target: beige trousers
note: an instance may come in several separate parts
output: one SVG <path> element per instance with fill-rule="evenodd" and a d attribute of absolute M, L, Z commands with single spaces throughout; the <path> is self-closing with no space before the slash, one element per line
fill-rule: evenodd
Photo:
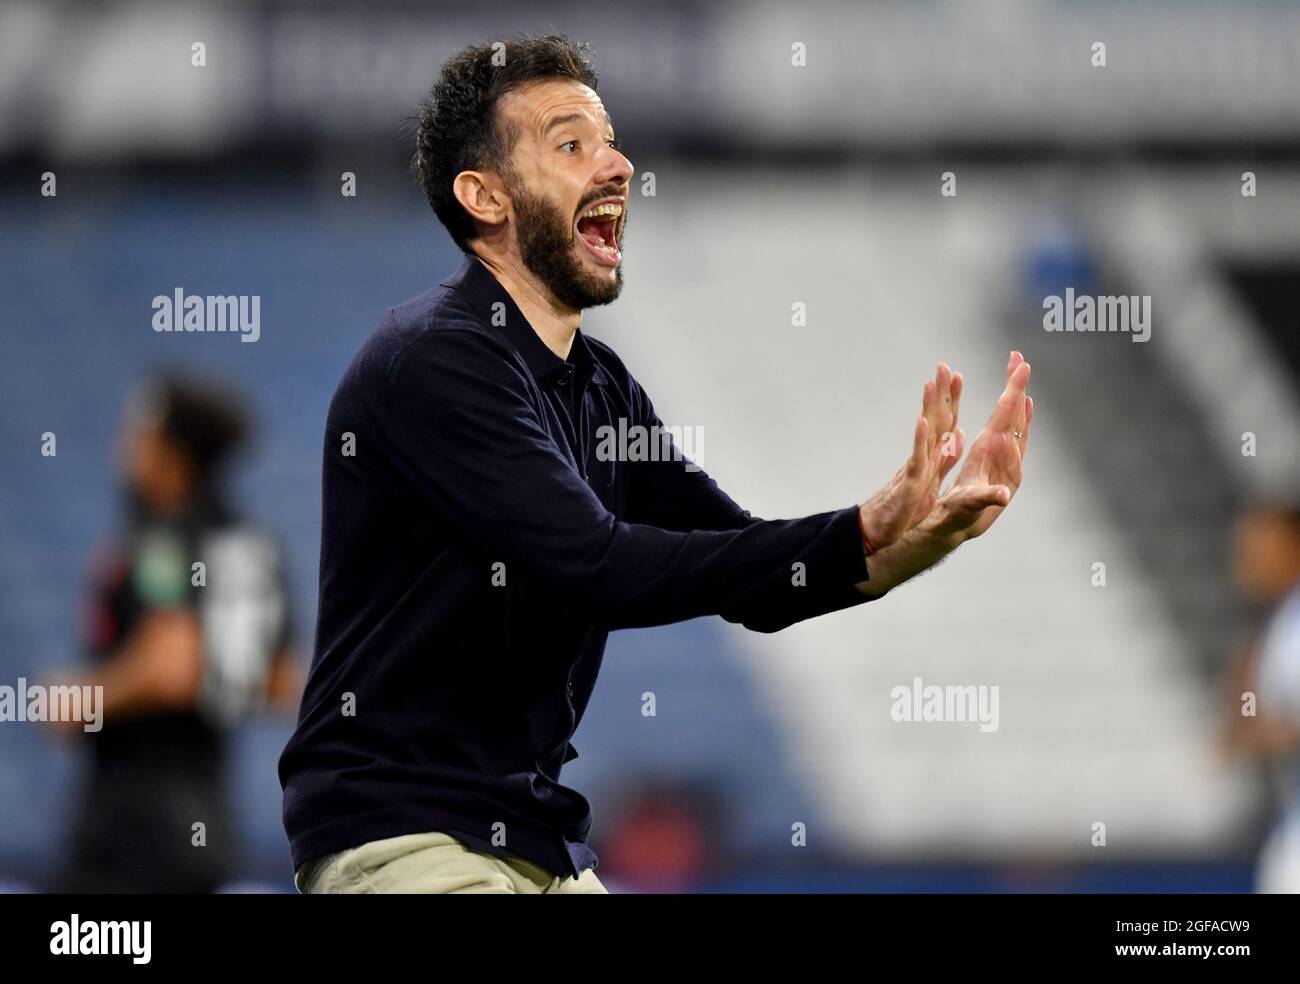
<path fill-rule="evenodd" d="M 609 894 L 591 869 L 585 869 L 578 878 L 555 876 L 535 863 L 518 858 L 502 858 L 474 851 L 447 833 L 431 832 L 381 839 L 304 863 L 295 873 L 295 886 L 303 894 L 387 894 L 497 893 L 512 894 Z"/>

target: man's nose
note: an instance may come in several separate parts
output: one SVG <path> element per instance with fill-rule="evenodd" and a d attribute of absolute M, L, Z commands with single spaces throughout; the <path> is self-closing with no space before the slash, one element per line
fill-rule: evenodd
<path fill-rule="evenodd" d="M 599 162 L 598 170 L 594 178 L 595 184 L 628 184 L 635 170 L 629 159 L 616 149 L 606 145 L 603 153 Z"/>

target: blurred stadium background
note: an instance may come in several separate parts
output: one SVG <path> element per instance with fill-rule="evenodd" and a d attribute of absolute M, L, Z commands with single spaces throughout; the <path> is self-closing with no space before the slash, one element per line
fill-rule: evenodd
<path fill-rule="evenodd" d="M 655 174 L 655 195 L 633 195 L 623 300 L 583 321 L 634 367 L 667 423 L 703 428 L 701 464 L 756 516 L 790 516 L 848 505 L 879 488 L 906 454 L 919 386 L 940 359 L 966 374 L 965 427 L 973 434 L 995 398 L 1009 348 L 1032 361 L 1038 415 L 1024 492 L 992 535 L 883 602 L 762 636 L 715 619 L 614 635 L 565 780 L 592 798 L 602 876 L 612 889 L 996 891 L 1251 890 L 1256 852 L 1280 805 L 1260 769 L 1216 760 L 1223 671 L 1253 625 L 1231 577 L 1232 522 L 1249 500 L 1295 494 L 1300 448 L 1300 350 L 1295 287 L 1300 269 L 1300 8 L 1279 2 L 1023 2 L 547 4 L 79 3 L 43 1 L 0 5 L 0 440 L 0 683 L 39 675 L 78 658 L 75 621 L 89 549 L 115 519 L 110 452 L 119 410 L 130 385 L 158 363 L 182 363 L 241 384 L 262 427 L 237 484 L 244 507 L 288 545 L 299 647 L 309 652 L 315 613 L 321 435 L 328 399 L 351 355 L 387 307 L 442 279 L 457 255 L 405 170 L 410 144 L 400 128 L 447 55 L 467 43 L 553 29 L 594 43 L 604 99 L 637 172 Z M 0 879 L 18 891 L 44 888 L 64 846 L 82 760 L 38 728 L 0 724 Z M 268 717 L 240 728 L 230 782 L 241 812 L 246 864 L 235 889 L 292 890 L 275 768 L 290 722 Z M 1080 292 L 1151 295 L 1152 339 L 1043 332 L 1041 299 L 1070 285 Z M 150 299 L 175 290 L 262 296 L 261 339 L 152 332 Z M 889 691 L 912 680 L 1000 686 L 1001 728 L 892 723 Z M 58 433 L 57 458 L 38 454 L 43 431 Z M 807 823 L 808 847 L 790 848 L 793 822 Z M 657 694 L 657 717 L 641 717 L 643 692 Z M 39 194 L 44 172 L 57 175 L 57 198 Z M 1258 455 L 1241 455 L 1242 433 L 1257 434 Z M 340 195 L 342 173 L 356 174 L 356 197 Z M 791 325 L 792 304 L 807 304 L 807 325 Z M 955 175 L 956 197 L 940 196 L 943 172 Z M 1243 171 L 1256 174 L 1257 196 L 1242 195 Z M 206 45 L 206 67 L 191 66 L 193 43 Z M 791 65 L 793 43 L 806 45 L 806 67 Z M 1096 821 L 1107 824 L 1107 846 L 1091 844 Z M 1106 43 L 1106 67 L 1092 65 L 1095 41 Z"/>

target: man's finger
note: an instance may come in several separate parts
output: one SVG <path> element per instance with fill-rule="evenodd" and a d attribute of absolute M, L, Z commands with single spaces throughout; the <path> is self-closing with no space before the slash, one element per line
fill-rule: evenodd
<path fill-rule="evenodd" d="M 1005 382 L 1009 384 L 1013 374 L 1020 365 L 1025 363 L 1022 353 L 1017 350 L 1012 350 L 1009 355 L 1009 359 L 1005 373 Z M 1022 415 L 1016 419 L 1014 429 L 1019 430 L 1023 430 L 1023 404 L 1022 407 Z"/>
<path fill-rule="evenodd" d="M 976 514 L 991 506 L 1004 506 L 1009 503 L 1011 496 L 1010 489 L 1003 485 L 990 485 L 986 486 L 967 486 L 954 489 L 950 495 L 949 508 L 955 512 L 969 516 Z"/>
<path fill-rule="evenodd" d="M 1009 355 L 1009 359 L 1005 374 L 1005 380 L 1009 381 L 1012 374 L 1019 364 L 1025 361 L 1022 354 L 1018 351 L 1012 350 Z"/>
<path fill-rule="evenodd" d="M 960 428 L 952 432 L 951 445 L 952 454 L 942 460 L 938 476 L 939 482 L 943 480 L 960 459 L 964 449 L 965 434 Z"/>
<path fill-rule="evenodd" d="M 941 398 L 937 381 L 927 380 L 924 386 L 923 395 L 922 412 L 926 418 L 929 429 L 930 440 L 934 440 L 934 435 L 941 431 L 939 424 Z"/>
<path fill-rule="evenodd" d="M 954 373 L 952 379 L 950 388 L 952 420 L 951 419 L 950 429 L 955 429 L 959 419 L 959 413 L 960 399 L 963 388 L 963 378 L 960 373 Z"/>
<path fill-rule="evenodd" d="M 1006 386 L 1000 396 L 986 427 L 986 430 L 1011 432 L 1014 423 L 1020 419 L 1025 391 L 1031 372 L 1030 364 L 1022 362 L 1016 366 L 1008 378 Z"/>
<path fill-rule="evenodd" d="M 943 439 L 934 442 L 930 448 L 926 468 L 926 474 L 930 476 L 927 486 L 927 494 L 933 494 L 937 496 L 937 492 L 941 478 L 943 465 Z"/>
<path fill-rule="evenodd" d="M 1026 394 L 1025 401 L 1025 413 L 1024 422 L 1020 444 L 1020 448 L 1022 460 L 1027 449 L 1034 411 L 1034 407 L 1032 398 Z"/>
<path fill-rule="evenodd" d="M 914 431 L 914 446 L 907 465 L 908 478 L 915 478 L 923 474 L 927 460 L 928 426 L 925 414 L 918 416 Z"/>
<path fill-rule="evenodd" d="M 1020 352 L 1016 350 L 1011 350 L 1007 373 L 1007 379 L 1009 380 L 1012 374 L 1017 367 L 1027 361 Z M 1014 429 L 1023 432 L 1024 428 L 1024 407 L 1022 402 L 1020 414 L 1016 420 Z"/>

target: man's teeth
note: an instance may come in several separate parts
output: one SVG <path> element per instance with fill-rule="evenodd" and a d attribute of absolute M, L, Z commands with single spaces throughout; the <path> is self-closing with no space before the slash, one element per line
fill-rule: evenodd
<path fill-rule="evenodd" d="M 620 204 L 614 203 L 606 203 L 593 207 L 579 216 L 580 219 L 587 218 L 593 218 L 601 216 L 621 216 L 623 208 Z"/>
<path fill-rule="evenodd" d="M 609 217 L 616 219 L 623 214 L 623 206 L 618 203 L 605 203 L 595 206 L 580 214 L 579 220 Z M 588 244 L 594 249 L 608 256 L 617 256 L 619 252 L 616 246 L 606 245 L 602 240 L 600 245 L 594 245 L 588 240 Z"/>

